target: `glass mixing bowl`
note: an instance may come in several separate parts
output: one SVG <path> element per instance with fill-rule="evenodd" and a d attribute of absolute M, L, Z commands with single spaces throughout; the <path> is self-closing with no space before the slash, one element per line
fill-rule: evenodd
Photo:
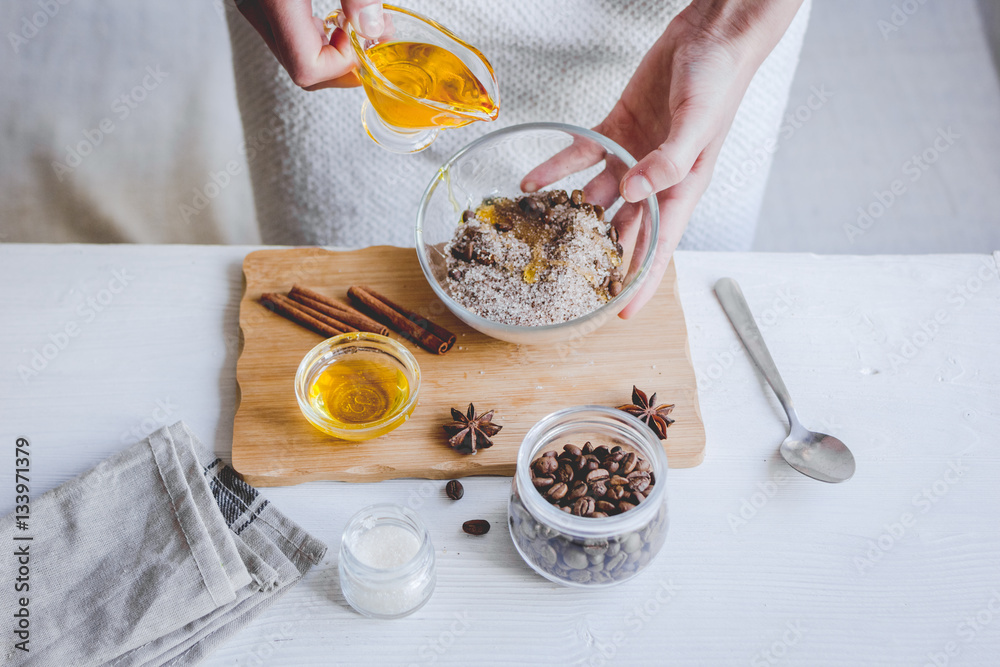
<path fill-rule="evenodd" d="M 626 203 L 618 194 L 618 183 L 626 170 L 636 163 L 633 157 L 613 141 L 588 129 L 557 123 L 533 123 L 509 127 L 483 136 L 460 150 L 440 168 L 428 186 L 421 200 L 416 220 L 416 247 L 422 269 L 433 291 L 456 316 L 471 327 L 494 338 L 520 344 L 542 344 L 562 341 L 589 333 L 616 316 L 633 299 L 652 267 L 659 230 L 659 212 L 655 197 L 636 203 Z M 588 202 L 600 204 L 606 209 L 605 218 L 617 226 L 624 251 L 622 291 L 596 310 L 566 322 L 542 326 L 515 326 L 492 321 L 471 312 L 452 297 L 446 287 L 445 246 L 461 223 L 463 210 L 476 208 L 488 197 L 516 197 L 523 194 L 522 183 L 535 168 L 571 146 L 581 169 L 539 189 L 585 190 Z"/>

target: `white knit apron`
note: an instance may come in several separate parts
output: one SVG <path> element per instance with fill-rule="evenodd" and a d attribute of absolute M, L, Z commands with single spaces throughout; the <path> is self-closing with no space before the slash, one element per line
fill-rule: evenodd
<path fill-rule="evenodd" d="M 495 68 L 501 91 L 500 119 L 443 132 L 430 148 L 414 155 L 396 155 L 377 146 L 367 136 L 359 120 L 363 96 L 361 89 L 306 92 L 296 87 L 249 24 L 237 12 L 228 12 L 239 106 L 243 120 L 259 225 L 264 243 L 326 245 L 357 247 L 378 244 L 412 246 L 417 205 L 424 188 L 442 163 L 470 140 L 500 127 L 532 121 L 555 121 L 590 127 L 601 121 L 614 105 L 644 54 L 687 0 L 507 0 L 489 3 L 470 0 L 411 0 L 405 6 L 442 23 L 482 50 Z M 680 246 L 687 249 L 750 250 L 773 152 L 807 23 L 810 4 L 807 0 L 782 40 L 757 73 L 743 101 L 718 160 L 714 178 L 693 215 Z M 314 2 L 314 12 L 322 16 L 337 3 Z"/>

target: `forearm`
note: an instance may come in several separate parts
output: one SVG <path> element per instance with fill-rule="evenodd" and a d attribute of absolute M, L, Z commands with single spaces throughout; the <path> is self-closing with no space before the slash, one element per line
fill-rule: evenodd
<path fill-rule="evenodd" d="M 707 36 L 734 51 L 741 64 L 755 71 L 780 40 L 805 0 L 694 0 L 679 17 L 690 22 L 704 31 Z"/>

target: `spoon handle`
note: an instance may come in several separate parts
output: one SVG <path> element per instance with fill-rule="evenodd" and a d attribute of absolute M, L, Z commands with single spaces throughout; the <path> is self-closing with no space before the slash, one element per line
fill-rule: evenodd
<path fill-rule="evenodd" d="M 799 423 L 793 407 L 790 395 L 771 356 L 738 283 L 730 277 L 718 279 L 714 288 L 718 299 L 750 356 L 776 394 L 788 417 L 791 427 Z"/>

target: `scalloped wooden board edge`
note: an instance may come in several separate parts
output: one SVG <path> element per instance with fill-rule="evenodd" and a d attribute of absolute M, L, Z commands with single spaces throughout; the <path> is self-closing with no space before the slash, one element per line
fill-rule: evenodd
<path fill-rule="evenodd" d="M 474 331 L 452 315 L 427 284 L 413 249 L 381 246 L 352 251 L 330 251 L 319 248 L 268 249 L 248 253 L 243 262 L 245 285 L 239 316 L 243 345 L 236 367 L 240 399 L 234 422 L 232 466 L 254 486 L 279 486 L 319 480 L 370 482 L 402 477 L 448 479 L 470 475 L 513 475 L 518 448 L 529 427 L 551 411 L 579 404 L 618 405 L 629 401 L 633 383 L 648 392 L 657 391 L 659 402 L 675 403 L 673 424 L 664 443 L 672 469 L 697 466 L 704 459 L 705 437 L 683 313 L 676 288 L 676 273 L 672 262 L 656 295 L 639 314 L 629 320 L 614 319 L 596 330 L 552 346 L 523 346 L 496 340 Z M 287 291 L 295 282 L 344 300 L 351 284 L 366 284 L 452 330 L 459 340 L 446 355 L 433 355 L 409 344 L 421 367 L 422 381 L 418 406 L 408 422 L 388 435 L 361 444 L 338 440 L 315 430 L 300 413 L 294 394 L 293 379 L 301 358 L 323 338 L 265 309 L 257 300 L 265 291 Z M 442 424 L 450 420 L 449 407 L 466 407 L 472 401 L 479 410 L 497 409 L 496 421 L 504 426 L 493 447 L 472 456 L 457 454 L 445 444 Z"/>

